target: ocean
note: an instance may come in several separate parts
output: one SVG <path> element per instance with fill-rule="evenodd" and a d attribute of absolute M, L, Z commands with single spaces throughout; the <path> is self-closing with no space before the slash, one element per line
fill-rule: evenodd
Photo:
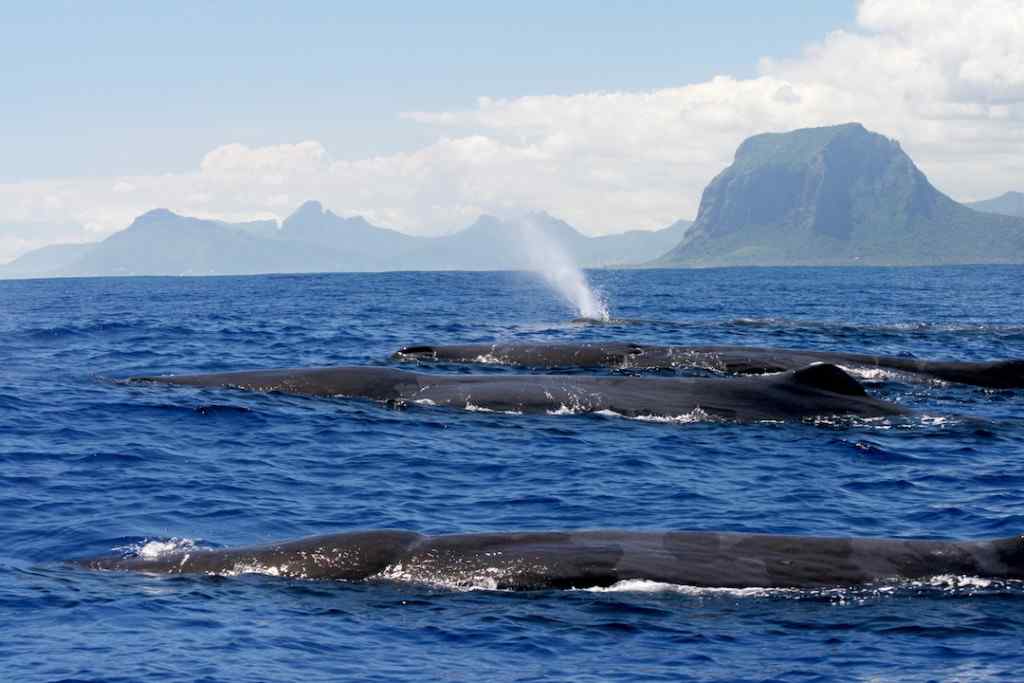
<path fill-rule="evenodd" d="M 251 393 L 122 383 L 128 375 L 344 364 L 386 365 L 396 349 L 407 344 L 610 339 L 656 344 L 736 344 L 811 348 L 971 360 L 1024 357 L 1024 266 L 928 268 L 782 268 L 588 271 L 587 276 L 617 318 L 647 320 L 635 324 L 580 325 L 572 307 L 528 273 L 403 273 L 233 277 L 56 279 L 0 282 L 0 679 L 15 681 L 257 681 L 363 680 L 367 681 L 1020 680 L 1024 669 L 1024 586 L 955 576 L 885 587 L 809 591 L 707 589 L 634 582 L 607 589 L 515 592 L 436 585 L 296 581 L 255 574 L 232 577 L 154 576 L 88 571 L 63 565 L 67 558 L 196 546 L 223 547 L 347 530 L 388 527 L 431 533 L 599 528 L 700 530 L 926 538 L 983 538 L 1024 534 L 1024 393 L 929 382 L 909 384 L 883 372 L 862 378 L 870 393 L 917 410 L 912 420 L 832 420 L 762 424 L 637 420 L 607 415 L 516 415 Z M 493 367 L 438 365 L 433 372 L 525 372 Z"/>

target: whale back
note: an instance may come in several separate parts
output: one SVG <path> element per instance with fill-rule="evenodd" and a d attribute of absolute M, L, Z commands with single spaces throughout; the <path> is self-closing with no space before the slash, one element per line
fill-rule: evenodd
<path fill-rule="evenodd" d="M 486 587 L 521 590 L 607 586 L 623 580 L 650 580 L 680 585 L 738 588 L 806 588 L 861 585 L 877 581 L 918 579 L 945 574 L 1016 580 L 1024 578 L 1024 537 L 971 541 L 812 537 L 781 535 L 679 531 L 637 531 L 597 530 L 479 533 L 425 536 L 413 532 L 387 530 L 349 532 L 236 549 L 175 552 L 160 558 L 100 558 L 72 561 L 74 565 L 90 569 L 137 571 L 151 573 L 229 575 L 252 572 L 290 578 L 356 581 L 385 580 L 457 587 Z"/>
<path fill-rule="evenodd" d="M 1012 388 L 1024 388 L 1024 360 L 1008 360 L 988 363 L 980 374 L 986 381 L 988 387 L 1005 389 Z"/>
<path fill-rule="evenodd" d="M 898 405 L 870 398 L 856 380 L 834 365 L 820 364 L 776 375 L 738 378 L 703 377 L 699 378 L 571 375 L 427 374 L 380 367 L 348 367 L 272 370 L 194 375 L 137 378 L 144 381 L 200 387 L 222 387 L 326 397 L 359 397 L 402 404 L 419 403 L 466 409 L 483 409 L 514 412 L 597 412 L 606 410 L 630 417 L 653 416 L 679 418 L 701 414 L 729 420 L 800 419 L 822 415 L 884 416 L 906 414 Z"/>
<path fill-rule="evenodd" d="M 75 561 L 77 565 L 88 569 L 132 571 L 147 573 L 229 575 L 245 573 L 260 573 L 293 578 L 315 579 L 362 580 L 374 575 L 398 560 L 407 549 L 423 537 L 415 532 L 388 530 L 371 530 L 310 537 L 284 542 L 222 550 L 210 549 L 180 551 L 154 558 L 108 556 Z"/>
<path fill-rule="evenodd" d="M 158 383 L 207 388 L 231 388 L 267 392 L 275 392 L 314 396 L 339 396 L 362 397 L 378 400 L 390 400 L 399 398 L 418 387 L 416 375 L 402 370 L 379 367 L 322 367 L 241 371 L 209 374 L 144 376 L 129 378 L 130 382 Z"/>
<path fill-rule="evenodd" d="M 957 361 L 935 361 L 903 356 L 882 356 L 859 353 L 820 351 L 804 349 L 768 348 L 731 345 L 707 346 L 662 346 L 617 342 L 585 341 L 581 342 L 482 344 L 468 345 L 415 345 L 403 347 L 391 357 L 400 361 L 437 361 L 461 363 L 481 363 L 540 368 L 588 368 L 592 367 L 670 369 L 691 368 L 736 375 L 769 374 L 799 369 L 816 362 L 871 368 L 884 368 L 898 371 L 907 379 L 930 377 L 951 382 L 999 389 L 1024 388 L 1024 359 L 983 362 Z"/>
<path fill-rule="evenodd" d="M 846 372 L 835 365 L 827 363 L 817 363 L 793 372 L 791 380 L 798 385 L 819 390 L 847 396 L 863 397 L 867 395 L 863 385 Z"/>
<path fill-rule="evenodd" d="M 633 360 L 645 355 L 645 348 L 636 344 L 614 342 L 582 343 L 440 345 L 416 345 L 403 347 L 392 355 L 393 360 L 412 361 L 495 364 L 513 366 L 547 368 L 585 368 L 630 366 Z"/>

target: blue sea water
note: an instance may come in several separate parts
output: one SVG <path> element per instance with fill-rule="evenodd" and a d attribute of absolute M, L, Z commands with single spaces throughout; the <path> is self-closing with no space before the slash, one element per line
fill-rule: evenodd
<path fill-rule="evenodd" d="M 135 374 L 341 364 L 387 364 L 389 353 L 409 343 L 614 339 L 653 343 L 774 345 L 964 359 L 1024 357 L 1024 267 L 951 267 L 890 269 L 767 269 L 596 271 L 588 274 L 616 316 L 653 322 L 602 326 L 574 324 L 575 311 L 527 273 L 407 273 L 198 278 L 73 279 L 0 281 L 0 680 L 204 681 L 415 680 L 1010 680 L 1024 677 L 1024 591 L 1020 586 L 950 579 L 890 589 L 816 591 L 718 591 L 638 584 L 607 591 L 502 592 L 397 584 L 373 585 L 293 581 L 259 575 L 219 578 L 94 573 L 62 565 L 64 558 L 191 543 L 224 547 L 352 529 L 394 527 L 433 533 L 491 530 L 603 528 L 724 530 L 832 535 L 980 538 L 1024 533 L 1024 393 L 931 383 L 908 384 L 884 375 L 866 380 L 870 393 L 913 407 L 921 416 L 899 424 L 882 421 L 783 424 L 659 423 L 597 415 L 507 415 L 179 387 L 127 385 L 116 380 Z M 509 372 L 452 365 L 436 372 Z"/>

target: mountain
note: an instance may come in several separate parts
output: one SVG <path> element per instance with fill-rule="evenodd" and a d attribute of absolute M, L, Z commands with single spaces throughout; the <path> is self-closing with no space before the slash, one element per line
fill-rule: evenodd
<path fill-rule="evenodd" d="M 502 219 L 484 214 L 471 225 L 455 233 L 440 237 L 417 237 L 372 225 L 360 216 L 343 218 L 324 208 L 319 202 L 309 200 L 283 222 L 277 239 L 326 247 L 339 256 L 338 261 L 322 269 L 351 271 L 382 270 L 494 270 L 527 269 L 534 263 L 530 248 L 540 239 L 547 245 L 556 245 L 580 266 L 596 266 L 643 262 L 656 257 L 678 242 L 690 222 L 681 220 L 666 229 L 655 231 L 632 230 L 621 234 L 593 238 L 583 235 L 567 223 L 543 212 L 533 213 L 519 219 Z"/>
<path fill-rule="evenodd" d="M 328 263 L 324 263 L 323 271 L 375 271 L 397 269 L 402 255 L 417 248 L 426 238 L 410 236 L 396 231 L 372 225 L 361 216 L 343 218 L 326 209 L 318 201 L 307 201 L 284 221 L 278 234 L 277 239 L 324 247 L 337 256 Z"/>
<path fill-rule="evenodd" d="M 84 244 L 55 244 L 36 249 L 25 253 L 10 263 L 0 266 L 0 277 L 44 277 L 58 272 L 85 255 L 96 246 L 92 243 Z"/>
<path fill-rule="evenodd" d="M 678 246 L 650 265 L 662 266 L 809 265 L 898 265 L 1024 262 L 1024 220 L 974 211 L 936 190 L 896 141 L 866 130 L 860 123 L 752 136 L 739 145 L 733 164 L 716 176 L 704 190 L 696 221 Z"/>
<path fill-rule="evenodd" d="M 270 219 L 268 220 L 259 220 L 236 223 L 232 223 L 224 221 L 215 221 L 219 224 L 229 228 L 263 238 L 277 238 L 279 235 L 280 227 L 277 220 Z"/>
<path fill-rule="evenodd" d="M 565 222 L 540 212 L 512 222 L 484 215 L 467 228 L 445 237 L 416 237 L 373 225 L 360 216 L 341 218 L 315 201 L 305 202 L 279 226 L 275 220 L 234 223 L 183 216 L 162 208 L 140 215 L 130 226 L 92 245 L 56 245 L 31 252 L 0 269 L 0 277 L 129 275 L 229 275 L 284 272 L 313 272 L 411 270 L 494 270 L 529 269 L 537 264 L 536 257 L 562 251 L 567 259 L 588 267 L 643 262 L 656 257 L 679 240 L 690 223 L 683 220 L 659 231 L 634 231 L 590 239 Z"/>
<path fill-rule="evenodd" d="M 186 275 L 239 274 L 301 270 L 311 259 L 312 249 L 260 237 L 243 228 L 219 221 L 205 220 L 181 216 L 165 209 L 156 209 L 140 216 L 127 228 L 112 235 L 60 271 L 60 275 Z"/>
<path fill-rule="evenodd" d="M 986 200 L 966 203 L 965 205 L 975 210 L 985 212 L 1011 216 L 1024 217 L 1024 193 L 1021 192 L 1009 191 L 997 197 Z"/>
<path fill-rule="evenodd" d="M 471 225 L 453 234 L 430 239 L 403 259 L 406 268 L 412 270 L 520 270 L 529 268 L 531 240 L 523 233 L 527 222 L 537 230 L 534 239 L 552 240 L 567 252 L 574 252 L 579 239 L 586 239 L 567 224 L 544 214 L 521 221 L 508 221 L 489 215 L 482 215 Z"/>
<path fill-rule="evenodd" d="M 583 267 L 596 267 L 642 263 L 656 257 L 678 241 L 689 225 L 688 221 L 678 221 L 671 226 L 657 231 L 633 230 L 615 235 L 587 237 L 567 223 L 544 212 L 535 212 L 518 219 L 502 219 L 484 214 L 467 228 L 448 236 L 425 239 L 417 250 L 407 254 L 403 260 L 407 269 L 420 270 L 527 270 L 533 268 L 553 250 L 560 250 L 568 260 Z"/>
<path fill-rule="evenodd" d="M 591 249 L 588 258 L 580 258 L 581 263 L 590 266 L 630 265 L 645 262 L 657 257 L 679 243 L 694 222 L 680 219 L 669 226 L 655 231 L 631 230 L 621 233 L 590 238 Z"/>

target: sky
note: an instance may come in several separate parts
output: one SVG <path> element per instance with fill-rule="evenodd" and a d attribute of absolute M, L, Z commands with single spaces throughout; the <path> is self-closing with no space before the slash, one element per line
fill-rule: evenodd
<path fill-rule="evenodd" d="M 317 199 L 340 215 L 364 214 L 371 222 L 415 234 L 441 234 L 460 229 L 482 214 L 544 209 L 590 234 L 657 228 L 696 214 L 703 186 L 729 163 L 738 144 L 750 134 L 856 121 L 898 140 L 938 188 L 964 201 L 1024 187 L 1024 0 L 819 2 L 810 0 L 665 2 L 438 2 L 21 3 L 0 9 L 0 263 L 47 243 L 95 241 L 127 226 L 135 216 L 158 206 L 191 215 L 229 220 L 283 218 L 306 199 Z"/>

